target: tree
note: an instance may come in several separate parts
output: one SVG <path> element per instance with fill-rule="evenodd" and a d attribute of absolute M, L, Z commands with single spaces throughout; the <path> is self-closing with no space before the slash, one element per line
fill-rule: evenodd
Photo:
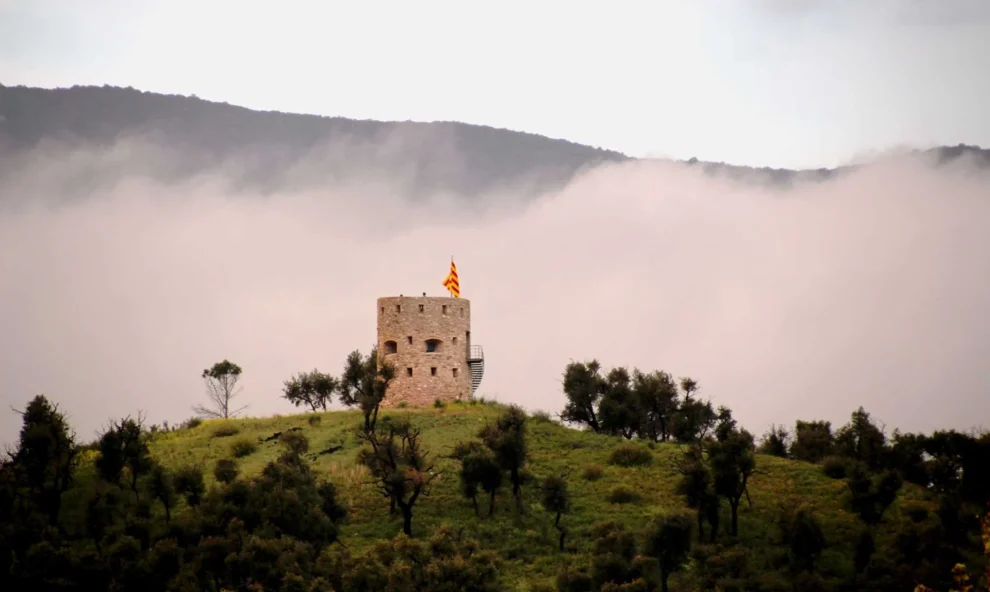
<path fill-rule="evenodd" d="M 711 472 L 705 462 L 703 448 L 699 445 L 693 445 L 686 450 L 678 466 L 681 478 L 677 486 L 677 492 L 684 497 L 689 508 L 695 509 L 698 529 L 699 543 L 704 537 L 704 521 L 708 520 L 710 527 L 710 542 L 714 543 L 716 539 L 719 521 L 720 501 L 713 487 Z"/>
<path fill-rule="evenodd" d="M 570 497 L 564 477 L 557 475 L 549 475 L 544 480 L 542 487 L 542 493 L 541 504 L 547 512 L 555 515 L 554 520 L 554 526 L 557 530 L 559 534 L 559 550 L 564 551 L 565 539 L 567 531 L 566 527 L 560 524 L 562 514 L 570 511 Z"/>
<path fill-rule="evenodd" d="M 859 407 L 851 416 L 850 422 L 839 430 L 835 438 L 835 450 L 839 455 L 856 460 L 863 463 L 872 471 L 876 471 L 886 464 L 888 451 L 886 438 L 881 428 L 877 427 L 863 407 Z"/>
<path fill-rule="evenodd" d="M 598 407 L 605 388 L 605 380 L 599 373 L 601 368 L 600 364 L 596 359 L 586 363 L 572 362 L 565 367 L 563 382 L 563 389 L 568 402 L 560 416 L 563 421 L 587 425 L 594 433 L 601 433 L 601 427 L 598 416 Z"/>
<path fill-rule="evenodd" d="M 394 377 L 394 367 L 386 361 L 379 362 L 377 348 L 373 348 L 368 356 L 364 358 L 357 349 L 349 354 L 339 385 L 340 401 L 348 407 L 357 406 L 362 410 L 364 417 L 364 431 L 370 433 L 375 431 L 380 406 L 385 396 L 389 383 Z"/>
<path fill-rule="evenodd" d="M 216 363 L 211 367 L 203 370 L 202 375 L 207 387 L 207 394 L 213 408 L 200 405 L 194 406 L 193 410 L 198 414 L 205 417 L 226 419 L 234 417 L 248 407 L 246 406 L 232 410 L 231 401 L 240 393 L 237 384 L 242 374 L 242 368 L 236 364 L 225 359 L 221 362 Z"/>
<path fill-rule="evenodd" d="M 492 424 L 487 425 L 481 430 L 479 435 L 485 444 L 493 453 L 497 462 L 502 470 L 508 472 L 518 513 L 523 513 L 522 492 L 523 475 L 522 471 L 528 456 L 525 433 L 526 414 L 518 405 L 512 405 Z"/>
<path fill-rule="evenodd" d="M 62 412 L 43 395 L 38 395 L 30 401 L 22 414 L 23 420 L 18 446 L 11 460 L 12 465 L 24 483 L 34 500 L 47 517 L 50 525 L 57 526 L 63 494 L 72 486 L 78 459 L 78 448 L 75 441 L 75 436 Z"/>
<path fill-rule="evenodd" d="M 816 463 L 833 453 L 835 440 L 831 430 L 831 423 L 827 421 L 813 421 L 809 422 L 798 420 L 795 426 L 794 439 L 790 449 L 790 455 L 793 459 Z"/>
<path fill-rule="evenodd" d="M 310 372 L 301 372 L 284 383 L 283 397 L 295 406 L 308 405 L 314 413 L 318 408 L 326 411 L 332 399 L 333 394 L 339 387 L 339 382 L 337 378 L 314 369 Z"/>
<path fill-rule="evenodd" d="M 717 415 L 710 402 L 698 400 L 694 395 L 698 389 L 698 383 L 693 379 L 685 377 L 680 379 L 683 396 L 678 410 L 672 419 L 671 434 L 678 443 L 688 443 L 697 442 L 705 439 L 708 433 L 716 423 Z"/>
<path fill-rule="evenodd" d="M 176 498 L 176 493 L 173 476 L 163 467 L 156 463 L 151 472 L 150 481 L 149 485 L 152 496 L 162 504 L 166 514 L 166 523 L 169 523 L 171 519 L 171 510 L 175 506 Z"/>
<path fill-rule="evenodd" d="M 480 442 L 473 441 L 458 444 L 452 456 L 461 461 L 460 479 L 462 486 L 462 493 L 472 501 L 476 517 L 479 513 L 477 497 L 480 488 L 489 495 L 489 501 L 488 516 L 494 514 L 496 494 L 502 483 L 502 472 L 492 452 Z"/>
<path fill-rule="evenodd" d="M 772 425 L 769 430 L 765 433 L 758 448 L 758 453 L 784 458 L 788 457 L 788 450 L 791 438 L 790 433 L 785 426 Z"/>
<path fill-rule="evenodd" d="M 645 375 L 637 369 L 633 374 L 633 392 L 639 409 L 640 437 L 646 439 L 657 442 L 667 442 L 671 435 L 671 426 L 679 404 L 679 396 L 676 384 L 670 374 L 659 370 Z"/>
<path fill-rule="evenodd" d="M 799 571 L 813 571 L 815 561 L 824 549 L 826 545 L 826 540 L 823 532 L 817 520 L 808 508 L 802 506 L 784 516 L 781 525 L 783 543 L 789 548 L 792 565 Z"/>
<path fill-rule="evenodd" d="M 654 519 L 647 531 L 646 538 L 645 553 L 658 561 L 661 575 L 661 587 L 663 592 L 668 592 L 668 577 L 674 572 L 681 569 L 687 558 L 691 548 L 691 520 L 686 516 L 678 514 L 660 516 Z"/>
<path fill-rule="evenodd" d="M 153 464 L 140 420 L 126 418 L 115 422 L 103 433 L 98 442 L 99 456 L 96 461 L 97 472 L 104 481 L 114 485 L 126 484 L 134 494 L 136 501 L 140 501 L 139 480 L 151 471 Z"/>
<path fill-rule="evenodd" d="M 401 511 L 403 519 L 403 531 L 406 536 L 412 536 L 412 525 L 413 509 L 421 495 L 428 495 L 431 482 L 439 475 L 427 461 L 428 453 L 423 449 L 420 430 L 412 427 L 407 419 L 394 420 L 388 417 L 370 431 L 360 432 L 358 436 L 368 446 L 359 452 L 358 461 L 370 470 L 373 484 Z"/>
<path fill-rule="evenodd" d="M 721 435 L 724 439 L 712 443 L 709 452 L 709 461 L 713 475 L 714 491 L 728 500 L 731 512 L 730 534 L 735 537 L 738 533 L 738 507 L 742 497 L 748 493 L 747 487 L 749 478 L 755 470 L 755 454 L 753 436 L 744 429 L 733 429 Z"/>

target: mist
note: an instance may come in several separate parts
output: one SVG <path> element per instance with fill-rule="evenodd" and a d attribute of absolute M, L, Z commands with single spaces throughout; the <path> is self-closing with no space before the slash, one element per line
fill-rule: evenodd
<path fill-rule="evenodd" d="M 472 301 L 472 341 L 485 347 L 486 373 L 477 395 L 558 413 L 565 403 L 560 378 L 567 362 L 590 360 L 693 377 L 715 405 L 728 405 L 742 425 L 759 435 L 771 424 L 823 418 L 842 425 L 860 404 L 890 430 L 967 429 L 985 424 L 989 393 L 990 317 L 985 311 L 990 298 L 990 174 L 962 164 L 939 167 L 917 156 L 886 157 L 829 181 L 782 188 L 753 179 L 732 180 L 705 175 L 696 166 L 644 161 L 594 167 L 561 189 L 523 200 L 511 186 L 478 196 L 439 195 L 414 199 L 404 193 L 404 179 L 357 175 L 340 182 L 319 175 L 319 153 L 287 172 L 283 190 L 258 194 L 231 182 L 229 167 L 179 183 L 161 183 L 135 171 L 167 165 L 168 150 L 131 140 L 109 148 L 46 146 L 0 176 L 0 405 L 21 410 L 39 392 L 58 402 L 83 440 L 90 440 L 109 419 L 143 413 L 149 422 L 178 422 L 192 416 L 191 406 L 206 402 L 201 371 L 226 357 L 244 367 L 240 400 L 252 417 L 298 411 L 280 398 L 282 382 L 300 370 L 339 373 L 350 350 L 368 352 L 376 340 L 376 297 L 392 295 L 447 295 L 441 283 L 454 256 L 464 297 Z M 0 443 L 15 440 L 21 418 L 11 411 L 0 414 Z"/>

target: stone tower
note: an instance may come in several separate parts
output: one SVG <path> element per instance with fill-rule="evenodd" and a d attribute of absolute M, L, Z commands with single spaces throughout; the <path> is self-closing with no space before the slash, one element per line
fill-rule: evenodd
<path fill-rule="evenodd" d="M 471 343 L 470 301 L 462 298 L 444 297 L 427 297 L 425 293 L 422 297 L 385 297 L 377 299 L 377 345 L 380 358 L 394 365 L 395 376 L 388 389 L 383 406 L 393 406 L 401 402 L 414 406 L 432 405 L 436 399 L 447 401 L 471 398 L 481 381 L 484 367 L 482 348 Z"/>

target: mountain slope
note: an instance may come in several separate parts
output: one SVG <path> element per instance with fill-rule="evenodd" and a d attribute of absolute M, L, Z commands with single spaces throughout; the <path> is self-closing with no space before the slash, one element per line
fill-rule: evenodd
<path fill-rule="evenodd" d="M 240 181 L 266 191 L 278 187 L 291 167 L 311 154 L 316 162 L 308 174 L 345 180 L 360 175 L 405 179 L 414 192 L 448 191 L 468 195 L 507 185 L 532 183 L 536 189 L 563 183 L 584 167 L 627 159 L 623 154 L 536 135 L 461 123 L 387 122 L 257 111 L 191 97 L 159 94 L 115 87 L 78 87 L 55 89 L 0 86 L 0 158 L 53 141 L 108 146 L 117 140 L 138 137 L 171 149 L 169 159 L 176 162 L 146 172 L 165 181 L 176 181 L 212 169 L 232 159 L 244 162 Z"/>
<path fill-rule="evenodd" d="M 517 590 L 552 581 L 563 564 L 580 562 L 591 549 L 590 527 L 598 521 L 616 520 L 638 534 L 649 517 L 661 512 L 685 508 L 684 500 L 674 491 L 679 477 L 675 465 L 681 451 L 672 443 L 651 447 L 652 465 L 626 468 L 610 465 L 608 459 L 620 439 L 570 429 L 535 416 L 527 422 L 529 461 L 526 468 L 537 479 L 523 487 L 527 514 L 516 520 L 508 487 L 500 490 L 495 516 L 475 518 L 470 501 L 461 496 L 457 462 L 447 457 L 458 442 L 469 440 L 502 410 L 499 405 L 457 403 L 441 409 L 395 409 L 385 415 L 410 417 L 413 425 L 422 429 L 425 446 L 441 474 L 430 493 L 414 507 L 413 536 L 423 539 L 445 522 L 497 552 L 505 562 L 502 572 L 504 590 Z M 215 461 L 232 457 L 232 446 L 240 440 L 259 442 L 275 433 L 297 428 L 309 439 L 311 452 L 342 445 L 330 455 L 313 456 L 314 469 L 337 484 L 350 515 L 341 533 L 343 542 L 353 552 L 369 548 L 378 540 L 392 537 L 401 531 L 401 520 L 388 516 L 388 502 L 367 482 L 367 472 L 355 462 L 359 445 L 352 433 L 362 419 L 356 410 L 325 413 L 204 423 L 194 428 L 157 434 L 150 443 L 152 455 L 172 469 L 192 464 L 203 468 L 210 484 Z M 761 455 L 757 457 L 757 473 L 750 482 L 751 505 L 741 504 L 738 543 L 746 549 L 751 567 L 759 572 L 779 559 L 777 520 L 782 510 L 804 505 L 820 520 L 828 545 L 817 565 L 823 577 L 838 580 L 850 576 L 854 545 L 860 528 L 856 516 L 845 508 L 845 482 L 824 477 L 819 466 Z M 551 518 L 539 505 L 538 481 L 550 473 L 565 474 L 572 497 L 572 511 L 561 519 L 569 531 L 566 551 L 558 552 Z M 278 443 L 259 443 L 256 451 L 238 460 L 242 475 L 254 476 L 281 452 Z M 901 509 L 907 501 L 924 499 L 920 488 L 906 486 L 878 530 L 880 539 L 887 540 L 901 519 Z M 619 486 L 635 492 L 642 499 L 628 503 L 610 503 L 606 497 Z M 724 502 L 720 541 L 727 542 L 728 509 Z M 598 479 L 587 479 L 585 470 L 597 464 L 604 472 Z"/>

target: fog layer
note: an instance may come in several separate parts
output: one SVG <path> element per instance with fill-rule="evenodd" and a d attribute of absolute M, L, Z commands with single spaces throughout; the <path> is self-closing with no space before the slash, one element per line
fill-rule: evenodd
<path fill-rule="evenodd" d="M 397 179 L 292 184 L 274 195 L 254 196 L 225 184 L 224 172 L 181 185 L 162 185 L 126 174 L 133 161 L 161 153 L 131 148 L 34 154 L 0 180 L 0 405 L 19 409 L 41 392 L 59 402 L 85 440 L 110 418 L 143 412 L 153 422 L 184 420 L 205 396 L 200 372 L 225 357 L 244 367 L 242 400 L 251 416 L 294 412 L 279 395 L 284 379 L 312 367 L 338 374 L 350 350 L 368 351 L 375 341 L 375 298 L 403 293 L 441 295 L 451 255 L 457 262 L 463 297 L 472 300 L 472 340 L 485 348 L 487 370 L 478 395 L 556 412 L 564 406 L 560 377 L 568 361 L 598 358 L 605 366 L 624 365 L 694 377 L 714 403 L 731 406 L 740 422 L 758 434 L 770 424 L 822 418 L 842 424 L 860 404 L 890 428 L 917 430 L 985 425 L 988 407 L 990 343 L 990 231 L 990 177 L 963 165 L 936 168 L 923 160 L 900 157 L 871 164 L 831 181 L 785 189 L 706 176 L 696 167 L 644 162 L 605 166 L 587 172 L 565 188 L 524 204 L 510 190 L 490 195 L 407 200 Z M 10 411 L 0 415 L 0 442 L 15 439 L 20 417 Z M 315 157 L 302 171 L 319 168 Z"/>

